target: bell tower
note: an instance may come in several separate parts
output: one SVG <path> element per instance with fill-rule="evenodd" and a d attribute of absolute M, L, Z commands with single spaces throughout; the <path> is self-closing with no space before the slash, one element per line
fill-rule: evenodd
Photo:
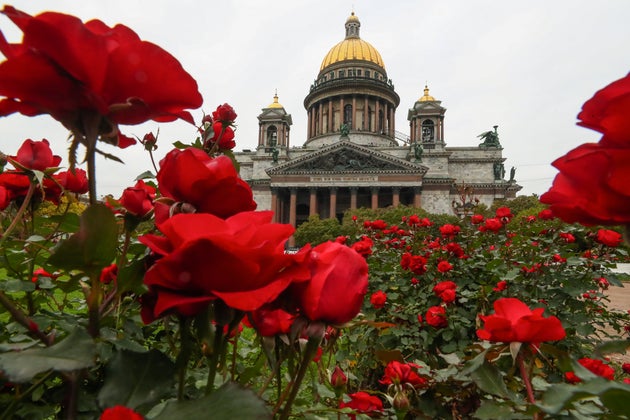
<path fill-rule="evenodd" d="M 273 99 L 273 103 L 262 109 L 262 113 L 258 116 L 259 126 L 258 149 L 265 148 L 266 152 L 271 153 L 273 149 L 287 149 L 289 146 L 289 139 L 290 127 L 292 124 L 292 117 L 279 102 L 277 92 L 276 92 Z"/>
<path fill-rule="evenodd" d="M 444 116 L 447 109 L 441 106 L 441 101 L 437 100 L 429 94 L 429 89 L 426 84 L 424 90 L 424 95 L 416 101 L 413 108 L 408 111 L 408 119 L 410 122 L 410 139 L 411 145 L 420 144 L 423 149 L 443 149 L 445 145 L 444 138 Z"/>

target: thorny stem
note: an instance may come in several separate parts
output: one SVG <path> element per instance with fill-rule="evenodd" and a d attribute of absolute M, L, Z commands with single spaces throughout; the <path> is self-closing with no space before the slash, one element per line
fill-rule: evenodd
<path fill-rule="evenodd" d="M 294 379 L 289 383 L 288 390 L 290 387 L 290 392 L 283 410 L 280 414 L 280 420 L 287 420 L 290 414 L 293 402 L 299 390 L 302 381 L 308 369 L 310 362 L 316 354 L 322 337 L 312 337 L 309 338 L 297 373 Z M 279 405 L 276 405 L 276 409 L 275 414 Z M 280 404 L 282 401 L 277 402 Z"/>
<path fill-rule="evenodd" d="M 29 185 L 29 188 L 23 202 L 11 223 L 4 232 L 0 238 L 0 243 L 1 245 L 4 241 L 15 228 L 21 220 L 24 213 L 28 207 L 36 187 L 35 183 L 31 181 Z"/>
<path fill-rule="evenodd" d="M 7 296 L 0 289 L 0 304 L 7 309 L 7 311 L 11 314 L 12 318 L 31 332 L 47 346 L 52 345 L 54 337 L 47 335 L 38 328 L 33 328 L 37 325 L 26 316 L 23 312 L 19 310 Z"/>
<path fill-rule="evenodd" d="M 184 397 L 184 391 L 187 368 L 188 362 L 190 358 L 192 350 L 190 331 L 190 318 L 180 317 L 180 333 L 181 349 L 176 361 L 176 365 L 178 369 L 178 401 L 182 401 Z"/>
<path fill-rule="evenodd" d="M 525 384 L 528 400 L 531 404 L 535 404 L 536 402 L 534 395 L 533 389 L 529 373 L 525 364 L 525 361 L 522 352 L 519 352 L 517 356 L 516 361 L 518 365 L 521 376 Z M 534 413 L 534 420 L 542 419 L 543 417 L 542 413 Z"/>

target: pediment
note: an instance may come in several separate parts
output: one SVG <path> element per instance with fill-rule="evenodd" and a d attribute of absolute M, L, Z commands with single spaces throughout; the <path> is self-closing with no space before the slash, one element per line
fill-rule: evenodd
<path fill-rule="evenodd" d="M 349 173 L 353 174 L 378 173 L 392 174 L 396 173 L 405 174 L 425 174 L 429 168 L 420 164 L 407 161 L 371 148 L 366 147 L 347 141 L 341 141 L 332 145 L 324 147 L 304 156 L 267 170 L 268 175 L 272 176 L 283 175 L 328 174 L 342 174 Z"/>
<path fill-rule="evenodd" d="M 280 118 L 284 117 L 288 115 L 284 108 L 264 108 L 259 116 L 259 120 L 261 118 L 269 119 L 270 118 Z"/>

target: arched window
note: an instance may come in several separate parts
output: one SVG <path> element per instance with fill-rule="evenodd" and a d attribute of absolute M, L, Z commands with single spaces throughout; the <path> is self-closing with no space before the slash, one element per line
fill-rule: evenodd
<path fill-rule="evenodd" d="M 344 122 L 348 127 L 352 127 L 352 113 L 353 115 L 352 109 L 352 105 L 347 103 L 344 107 Z"/>
<path fill-rule="evenodd" d="M 277 144 L 277 130 L 276 126 L 272 125 L 268 127 L 267 132 L 267 144 L 271 147 L 275 147 Z"/>
<path fill-rule="evenodd" d="M 377 126 L 378 130 L 380 133 L 384 133 L 384 114 L 383 110 L 379 110 L 378 117 L 378 122 Z"/>
<path fill-rule="evenodd" d="M 435 140 L 435 135 L 434 125 L 433 121 L 429 120 L 426 120 L 422 122 L 422 142 L 434 142 Z"/>

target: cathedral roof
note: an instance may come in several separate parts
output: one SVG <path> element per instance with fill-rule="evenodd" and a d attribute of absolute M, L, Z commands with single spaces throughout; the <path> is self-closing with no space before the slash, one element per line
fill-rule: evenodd
<path fill-rule="evenodd" d="M 360 21 L 353 11 L 346 21 L 345 25 L 346 29 L 346 36 L 344 40 L 333 46 L 324 58 L 320 67 L 320 71 L 333 64 L 345 61 L 355 60 L 359 60 L 371 62 L 379 66 L 384 69 L 385 66 L 381 56 L 377 49 L 370 44 L 359 37 L 359 33 Z"/>
<path fill-rule="evenodd" d="M 272 103 L 266 107 L 268 108 L 285 108 L 279 103 L 278 98 L 279 100 L 277 93 L 274 96 L 274 98 L 273 103 Z"/>

